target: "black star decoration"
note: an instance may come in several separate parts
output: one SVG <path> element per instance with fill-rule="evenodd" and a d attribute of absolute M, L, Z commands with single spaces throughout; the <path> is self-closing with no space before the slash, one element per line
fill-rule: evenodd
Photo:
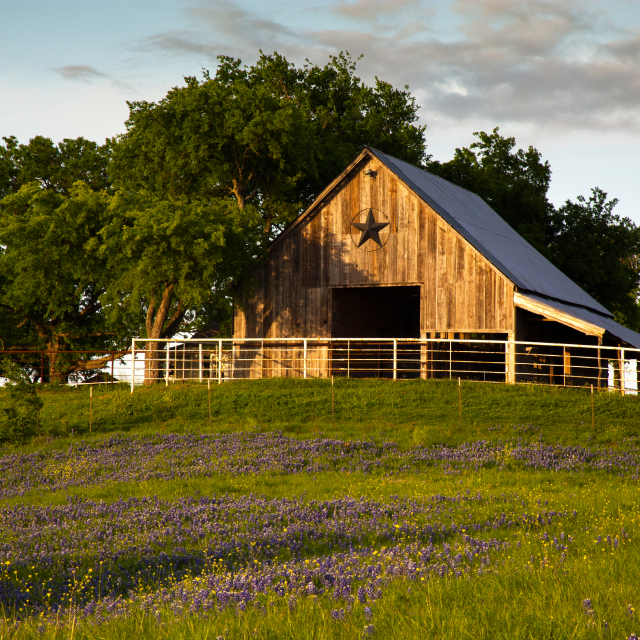
<path fill-rule="evenodd" d="M 362 232 L 357 245 L 359 247 L 363 245 L 366 241 L 370 239 L 372 240 L 381 247 L 382 245 L 379 235 L 379 231 L 385 228 L 390 223 L 386 222 L 375 222 L 375 220 L 371 209 L 370 209 L 365 223 L 352 223 L 352 225 Z"/>

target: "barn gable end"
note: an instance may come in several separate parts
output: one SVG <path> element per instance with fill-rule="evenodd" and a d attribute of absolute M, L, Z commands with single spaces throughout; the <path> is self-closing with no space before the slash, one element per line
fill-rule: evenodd
<path fill-rule="evenodd" d="M 369 306 L 360 320 L 351 318 L 349 327 L 355 327 L 372 314 L 390 313 L 385 307 L 393 303 L 395 293 L 389 290 L 376 299 L 363 289 L 397 288 L 400 297 L 412 287 L 419 293 L 419 334 L 413 337 L 435 337 L 435 333 L 489 333 L 514 334 L 514 284 L 411 188 L 370 151 L 366 150 L 270 248 L 264 267 L 258 271 L 254 290 L 245 293 L 241 304 L 236 307 L 234 333 L 236 338 L 337 337 L 339 329 L 338 313 L 354 313 L 353 306 Z M 388 221 L 386 242 L 380 248 L 370 240 L 358 248 L 359 233 L 352 224 L 359 211 L 363 217 L 371 208 L 377 220 Z"/>

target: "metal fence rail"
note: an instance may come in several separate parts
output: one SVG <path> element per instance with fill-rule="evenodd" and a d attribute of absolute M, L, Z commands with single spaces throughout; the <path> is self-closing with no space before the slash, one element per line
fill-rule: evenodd
<path fill-rule="evenodd" d="M 446 338 L 424 339 L 291 338 L 287 339 L 205 339 L 133 340 L 129 376 L 132 392 L 137 384 L 157 382 L 169 383 L 189 380 L 225 382 L 234 380 L 279 377 L 322 378 L 337 376 L 352 378 L 427 379 L 457 378 L 487 382 L 524 382 L 572 387 L 587 387 L 615 389 L 623 393 L 636 393 L 638 388 L 638 366 L 640 350 L 609 346 L 488 340 L 450 339 Z"/>
<path fill-rule="evenodd" d="M 0 377 L 2 365 L 1 361 L 6 359 L 19 367 L 26 372 L 34 383 L 42 383 L 54 381 L 72 385 L 93 384 L 111 385 L 117 382 L 130 382 L 130 364 L 131 356 L 129 350 L 113 351 L 79 350 L 47 350 L 3 349 L 0 353 Z"/>

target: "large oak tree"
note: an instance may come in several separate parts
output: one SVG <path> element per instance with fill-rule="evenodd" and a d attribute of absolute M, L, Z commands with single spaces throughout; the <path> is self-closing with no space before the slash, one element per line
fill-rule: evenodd
<path fill-rule="evenodd" d="M 173 88 L 159 103 L 131 102 L 127 131 L 117 142 L 110 172 L 115 183 L 132 191 L 142 188 L 162 198 L 175 199 L 233 198 L 242 210 L 249 202 L 261 213 L 264 234 L 270 236 L 285 227 L 367 144 L 417 164 L 425 160 L 424 127 L 416 125 L 418 105 L 407 89 L 399 90 L 378 79 L 372 88 L 355 76 L 355 65 L 346 53 L 332 58 L 323 68 L 309 63 L 299 69 L 278 54 L 262 55 L 254 66 L 243 67 L 240 61 L 222 55 L 214 77 L 206 71 L 201 82 L 193 77 L 185 78 L 186 86 Z"/>

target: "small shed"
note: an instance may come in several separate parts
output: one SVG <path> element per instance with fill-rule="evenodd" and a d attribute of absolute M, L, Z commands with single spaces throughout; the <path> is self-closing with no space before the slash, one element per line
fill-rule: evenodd
<path fill-rule="evenodd" d="M 310 338 L 326 340 L 325 351 L 315 350 L 315 369 L 321 375 L 332 375 L 335 340 L 345 338 L 373 341 L 380 338 L 417 339 L 415 353 L 406 358 L 420 360 L 420 377 L 430 377 L 439 367 L 420 340 L 469 339 L 468 352 L 475 350 L 471 340 L 511 341 L 522 357 L 515 359 L 506 377 L 513 382 L 520 373 L 534 380 L 554 383 L 567 372 L 566 351 L 516 345 L 524 342 L 640 348 L 640 335 L 615 322 L 611 313 L 554 266 L 519 235 L 478 196 L 443 179 L 372 148 L 366 148 L 272 244 L 252 284 L 239 289 L 234 310 L 233 336 L 246 342 L 241 359 L 256 364 L 248 375 L 269 375 L 270 359 L 247 341 L 265 339 Z M 606 375 L 605 358 L 612 355 L 598 352 L 595 364 L 582 357 L 581 366 L 599 368 L 598 387 Z M 504 350 L 495 357 L 509 360 Z M 300 375 L 294 369 L 286 375 Z"/>

